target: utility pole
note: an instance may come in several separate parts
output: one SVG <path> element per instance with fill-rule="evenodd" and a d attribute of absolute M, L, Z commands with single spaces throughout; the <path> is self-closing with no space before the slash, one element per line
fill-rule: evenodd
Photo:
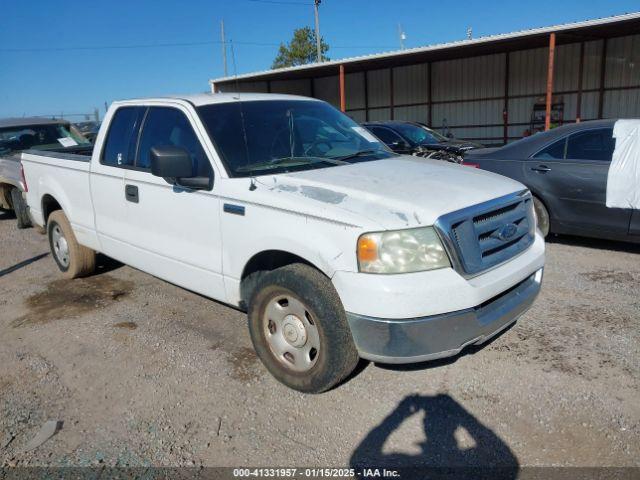
<path fill-rule="evenodd" d="M 321 42 L 319 24 L 319 6 L 322 0 L 314 0 L 315 25 L 316 46 L 317 54 L 317 62 L 319 63 L 322 61 Z"/>
<path fill-rule="evenodd" d="M 399 22 L 398 25 L 398 31 L 400 46 L 401 50 L 404 50 L 405 47 L 404 42 L 406 39 L 406 35 L 401 26 Z"/>
<path fill-rule="evenodd" d="M 220 25 L 222 48 L 223 60 L 223 64 L 224 76 L 227 77 L 228 75 L 227 64 L 226 49 L 226 45 L 224 29 L 224 20 L 221 20 Z"/>
<path fill-rule="evenodd" d="M 471 40 L 472 38 L 473 31 L 471 26 L 469 26 L 466 32 L 467 40 Z"/>

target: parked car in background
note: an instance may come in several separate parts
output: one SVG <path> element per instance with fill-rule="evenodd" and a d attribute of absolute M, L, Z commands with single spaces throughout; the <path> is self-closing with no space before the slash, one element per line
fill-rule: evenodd
<path fill-rule="evenodd" d="M 118 101 L 109 108 L 91 156 L 32 151 L 21 154 L 28 188 L 27 200 L 35 223 L 47 229 L 53 259 L 68 278 L 91 274 L 95 266 L 95 251 L 211 298 L 248 310 L 249 330 L 256 353 L 270 372 L 285 385 L 306 392 L 323 392 L 348 376 L 360 357 L 384 363 L 411 363 L 454 355 L 466 346 L 481 344 L 516 321 L 531 305 L 539 291 L 544 263 L 544 241 L 536 231 L 531 196 L 522 184 L 498 175 L 441 162 L 396 155 L 339 110 L 317 99 L 276 94 L 203 94 L 194 96 Z"/>
<path fill-rule="evenodd" d="M 34 117 L 30 118 L 12 118 L 0 119 L 0 207 L 14 211 L 19 228 L 25 228 L 30 226 L 30 221 L 22 193 L 25 188 L 19 154 L 27 149 L 36 148 L 43 150 L 72 151 L 77 152 L 89 142 L 67 122 L 63 121 Z"/>
<path fill-rule="evenodd" d="M 78 122 L 74 124 L 78 131 L 88 140 L 92 143 L 94 143 L 100 126 L 100 122 L 96 121 L 87 121 L 83 122 Z"/>
<path fill-rule="evenodd" d="M 608 174 L 616 142 L 612 135 L 616 120 L 599 120 L 566 125 L 516 141 L 503 147 L 470 151 L 465 153 L 464 163 L 509 177 L 525 184 L 533 194 L 539 228 L 545 236 L 550 232 L 636 242 L 640 242 L 640 211 L 630 208 L 607 208 L 607 186 Z M 637 164 L 640 169 L 640 158 L 636 158 Z"/>
<path fill-rule="evenodd" d="M 362 125 L 375 135 L 396 153 L 412 155 L 459 163 L 461 162 L 465 151 L 476 148 L 483 148 L 482 144 L 446 137 L 431 129 L 424 124 L 418 122 L 393 120 L 389 121 L 367 122 Z"/>

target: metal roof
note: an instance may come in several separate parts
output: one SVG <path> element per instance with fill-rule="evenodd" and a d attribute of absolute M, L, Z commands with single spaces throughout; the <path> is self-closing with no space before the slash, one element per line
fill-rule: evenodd
<path fill-rule="evenodd" d="M 38 117 L 19 117 L 15 118 L 6 118 L 0 119 L 0 128 L 15 127 L 19 127 L 35 125 L 60 124 L 67 124 L 70 122 L 63 120 Z"/>
<path fill-rule="evenodd" d="M 282 76 L 282 74 L 301 74 L 306 73 L 308 77 L 316 70 L 320 70 L 329 67 L 336 67 L 342 64 L 346 67 L 364 62 L 368 63 L 392 59 L 408 59 L 418 55 L 463 48 L 469 48 L 485 46 L 499 42 L 517 41 L 548 34 L 552 32 L 559 34 L 564 32 L 572 35 L 577 30 L 601 29 L 624 23 L 634 23 L 640 20 L 640 12 L 634 12 L 609 17 L 524 30 L 509 33 L 499 34 L 432 45 L 347 58 L 270 70 L 261 71 L 239 75 L 222 77 L 209 80 L 210 84 L 229 82 L 239 80 L 259 79 Z"/>

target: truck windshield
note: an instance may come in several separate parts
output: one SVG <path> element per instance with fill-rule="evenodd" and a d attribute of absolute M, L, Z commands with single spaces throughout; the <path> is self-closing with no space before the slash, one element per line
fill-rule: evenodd
<path fill-rule="evenodd" d="M 49 124 L 22 125 L 13 127 L 6 127 L 0 128 L 0 154 L 16 153 L 28 149 L 51 150 L 62 151 L 72 147 L 85 146 L 89 146 L 90 142 L 74 127 L 69 124 L 61 123 L 52 123 Z"/>
<path fill-rule="evenodd" d="M 374 160 L 395 156 L 376 138 L 348 117 L 324 102 L 305 100 L 263 100 L 259 101 L 242 101 L 214 104 L 198 107 L 198 112 L 230 175 L 235 177 L 260 175 L 330 167 L 342 164 Z"/>

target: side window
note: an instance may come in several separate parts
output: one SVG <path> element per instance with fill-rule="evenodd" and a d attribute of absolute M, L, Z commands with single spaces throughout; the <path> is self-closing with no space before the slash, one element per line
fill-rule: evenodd
<path fill-rule="evenodd" d="M 101 163 L 110 166 L 130 166 L 134 165 L 135 149 L 138 130 L 143 116 L 146 109 L 145 107 L 121 107 L 115 113 L 111 121 L 102 153 Z"/>
<path fill-rule="evenodd" d="M 370 131 L 387 145 L 391 144 L 395 142 L 402 142 L 402 138 L 397 134 L 391 130 L 387 128 L 381 127 L 376 127 L 370 126 L 372 127 L 367 127 Z"/>
<path fill-rule="evenodd" d="M 612 129 L 596 129 L 573 134 L 568 139 L 566 159 L 579 159 L 605 161 L 611 161 L 613 152 L 615 145 L 615 141 L 612 136 Z"/>
<path fill-rule="evenodd" d="M 183 148 L 189 152 L 191 156 L 194 176 L 211 176 L 212 172 L 210 163 L 201 145 L 186 116 L 178 109 L 167 107 L 150 107 L 145 119 L 139 145 L 136 166 L 140 168 L 150 168 L 150 151 L 152 147 L 161 146 L 174 146 Z"/>
<path fill-rule="evenodd" d="M 540 159 L 553 159 L 560 160 L 564 159 L 566 141 L 566 137 L 562 139 L 557 141 L 546 147 L 533 156 L 533 158 Z"/>

